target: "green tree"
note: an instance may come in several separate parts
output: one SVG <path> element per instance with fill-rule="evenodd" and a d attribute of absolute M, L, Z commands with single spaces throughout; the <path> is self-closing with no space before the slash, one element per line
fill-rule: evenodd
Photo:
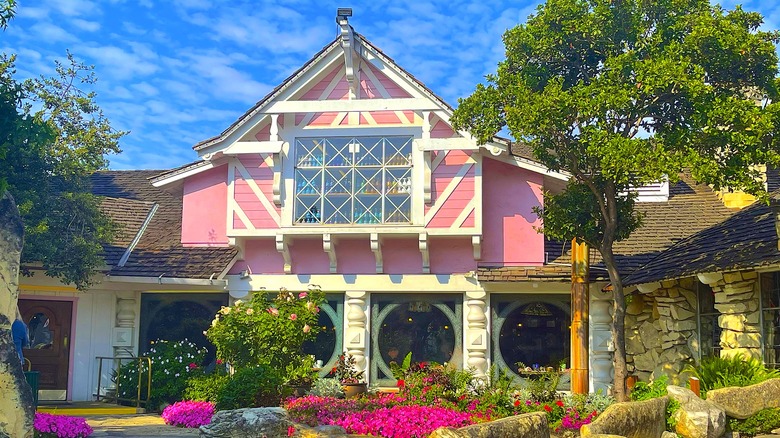
<path fill-rule="evenodd" d="M 480 142 L 487 142 L 505 126 L 516 140 L 530 144 L 536 157 L 552 170 L 568 172 L 572 177 L 563 192 L 545 194 L 545 208 L 537 212 L 543 220 L 543 232 L 550 237 L 568 240 L 576 237 L 600 251 L 614 289 L 613 339 L 616 395 L 625 401 L 626 361 L 624 331 L 625 303 L 622 280 L 613 252 L 613 243 L 627 237 L 642 224 L 630 189 L 667 178 L 675 180 L 681 171 L 689 168 L 696 180 L 710 184 L 716 189 L 739 189 L 764 197 L 758 164 L 778 164 L 776 133 L 779 123 L 777 66 L 776 45 L 779 33 L 759 31 L 762 15 L 737 8 L 729 12 L 704 0 L 548 0 L 525 23 L 505 32 L 506 59 L 470 97 L 461 100 L 452 120 L 455 127 L 470 131 Z"/>
<path fill-rule="evenodd" d="M 14 79 L 14 57 L 0 59 L 0 184 L 0 189 L 8 190 L 14 197 L 25 225 L 25 242 L 22 259 L 26 274 L 31 275 L 30 266 L 41 266 L 46 274 L 84 290 L 90 285 L 93 273 L 103 265 L 102 244 L 111 241 L 114 228 L 109 218 L 99 210 L 99 198 L 89 192 L 89 175 L 107 166 L 106 154 L 119 152 L 118 141 L 124 132 L 115 131 L 94 101 L 95 92 L 85 92 L 78 87 L 93 85 L 95 78 L 91 68 L 78 62 L 68 52 L 68 63 L 56 63 L 57 76 L 30 79 L 20 83 Z"/>

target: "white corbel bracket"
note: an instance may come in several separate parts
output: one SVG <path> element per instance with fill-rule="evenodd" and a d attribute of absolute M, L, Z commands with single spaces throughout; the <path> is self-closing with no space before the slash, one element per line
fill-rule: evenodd
<path fill-rule="evenodd" d="M 480 260 L 481 258 L 481 246 L 482 236 L 480 235 L 474 235 L 473 237 L 472 235 L 473 256 L 474 260 Z"/>
<path fill-rule="evenodd" d="M 289 249 L 289 243 L 284 235 L 276 235 L 275 238 L 276 248 L 278 252 L 282 254 L 284 262 L 284 269 L 283 267 L 285 273 L 291 273 L 291 257 Z"/>
<path fill-rule="evenodd" d="M 381 246 L 381 242 L 378 233 L 370 233 L 370 247 L 375 256 L 376 268 L 376 273 L 383 273 L 383 260 Z"/>
<path fill-rule="evenodd" d="M 426 274 L 430 274 L 430 263 L 429 246 L 429 242 L 427 233 L 420 233 L 418 242 L 419 244 L 419 249 L 421 253 L 422 259 L 422 272 Z"/>
<path fill-rule="evenodd" d="M 337 258 L 335 248 L 335 244 L 330 233 L 323 233 L 323 251 L 328 255 L 329 261 L 329 273 L 337 273 Z"/>
<path fill-rule="evenodd" d="M 350 86 L 350 99 L 356 98 L 358 89 L 357 78 L 357 70 L 355 63 L 355 58 L 357 58 L 355 51 L 355 46 L 356 40 L 352 29 L 347 20 L 339 20 L 340 34 L 340 44 L 344 52 L 345 66 L 345 72 L 346 78 Z"/>

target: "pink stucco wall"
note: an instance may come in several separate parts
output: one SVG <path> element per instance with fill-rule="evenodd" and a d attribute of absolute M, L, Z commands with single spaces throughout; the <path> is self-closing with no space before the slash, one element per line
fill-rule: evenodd
<path fill-rule="evenodd" d="M 182 221 L 182 244 L 186 246 L 227 246 L 228 242 L 226 235 L 227 189 L 227 166 L 223 165 L 188 178 L 184 181 L 183 190 Z"/>
<path fill-rule="evenodd" d="M 238 274 L 242 271 L 247 269 L 251 270 L 252 274 L 284 274 L 284 261 L 282 255 L 277 251 L 274 239 L 258 239 L 245 242 L 244 256 L 244 260 L 237 261 L 229 272 L 229 274 Z"/>
<path fill-rule="evenodd" d="M 254 227 L 259 229 L 278 228 L 278 226 L 266 207 L 244 178 L 237 171 L 234 186 L 234 195 L 236 203 L 246 215 Z M 258 154 L 253 156 L 242 156 L 240 160 L 252 179 L 268 202 L 275 210 L 277 214 L 281 214 L 281 208 L 273 204 L 273 170 L 266 164 L 265 155 Z M 246 228 L 238 217 L 234 215 L 233 228 L 242 229 Z"/>
<path fill-rule="evenodd" d="M 477 264 L 473 257 L 473 248 L 470 237 L 431 237 L 429 244 L 430 268 L 432 274 L 441 274 L 464 273 L 476 269 Z"/>
<path fill-rule="evenodd" d="M 508 266 L 531 265 L 542 265 L 544 258 L 544 247 L 543 236 L 532 229 L 541 225 L 541 221 L 531 209 L 535 206 L 541 206 L 543 179 L 542 175 L 512 166 L 486 157 L 483 161 L 483 237 L 481 265 L 488 266 L 504 265 Z"/>

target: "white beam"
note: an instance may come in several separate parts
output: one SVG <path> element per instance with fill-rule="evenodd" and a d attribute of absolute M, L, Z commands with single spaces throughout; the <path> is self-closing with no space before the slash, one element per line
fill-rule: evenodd
<path fill-rule="evenodd" d="M 430 273 L 430 259 L 429 252 L 428 237 L 427 233 L 420 233 L 418 238 L 419 248 L 422 258 L 422 269 L 423 273 Z"/>
<path fill-rule="evenodd" d="M 287 274 L 291 273 L 291 257 L 289 249 L 289 245 L 284 235 L 275 235 L 275 242 L 277 251 L 282 254 L 284 262 L 283 270 Z"/>
<path fill-rule="evenodd" d="M 279 153 L 284 145 L 284 141 L 240 141 L 232 144 L 226 148 L 223 152 L 226 155 L 256 154 Z"/>
<path fill-rule="evenodd" d="M 324 233 L 322 237 L 323 237 L 323 251 L 328 255 L 329 261 L 329 273 L 337 273 L 337 258 L 335 249 L 335 245 L 329 233 Z"/>
<path fill-rule="evenodd" d="M 396 99 L 377 99 L 343 100 L 303 101 L 279 101 L 269 104 L 265 109 L 265 113 L 286 113 L 351 112 L 382 111 L 402 111 L 407 110 L 412 111 L 435 110 L 440 109 L 432 100 L 423 98 L 398 98 Z"/>

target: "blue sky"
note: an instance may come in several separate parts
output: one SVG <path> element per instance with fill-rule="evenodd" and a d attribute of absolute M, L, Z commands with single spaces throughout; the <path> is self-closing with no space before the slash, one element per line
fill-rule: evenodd
<path fill-rule="evenodd" d="M 452 105 L 469 94 L 503 57 L 502 31 L 524 21 L 540 2 L 535 0 L 507 1 L 476 0 L 394 1 L 376 0 L 369 2 L 286 0 L 100 0 L 18 0 L 17 15 L 0 39 L 0 51 L 17 54 L 18 78 L 53 73 L 54 59 L 63 59 L 67 49 L 85 63 L 94 65 L 99 80 L 95 87 L 100 106 L 116 128 L 132 132 L 121 140 L 122 154 L 110 157 L 113 169 L 167 169 L 195 160 L 197 156 L 190 148 L 195 143 L 219 133 L 336 36 L 335 12 L 337 7 L 352 7 L 355 13 L 351 20 L 353 27 Z M 767 28 L 780 28 L 780 5 L 767 1 L 742 2 L 746 8 L 764 13 Z M 736 3 L 728 0 L 723 6 L 731 7 Z"/>

